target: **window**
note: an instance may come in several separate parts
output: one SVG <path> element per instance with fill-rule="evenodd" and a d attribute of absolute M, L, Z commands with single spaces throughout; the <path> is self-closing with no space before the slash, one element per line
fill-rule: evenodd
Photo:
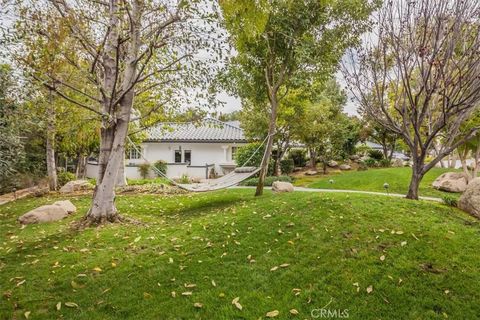
<path fill-rule="evenodd" d="M 184 162 L 190 164 L 191 164 L 191 150 L 184 150 Z"/>
<path fill-rule="evenodd" d="M 182 162 L 181 155 L 181 150 L 175 150 L 174 157 L 174 162 L 176 163 L 180 163 Z"/>
<path fill-rule="evenodd" d="M 231 149 L 231 160 L 234 161 L 235 159 L 235 157 L 238 147 L 234 146 L 232 146 Z"/>
<path fill-rule="evenodd" d="M 128 149 L 127 154 L 127 158 L 132 160 L 136 159 L 140 159 L 141 158 L 140 147 L 136 147 L 140 150 L 137 151 L 137 149 L 133 148 Z"/>

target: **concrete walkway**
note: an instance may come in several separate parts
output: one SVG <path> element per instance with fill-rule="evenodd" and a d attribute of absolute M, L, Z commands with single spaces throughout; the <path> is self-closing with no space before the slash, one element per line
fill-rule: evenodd
<path fill-rule="evenodd" d="M 327 192 L 334 193 L 349 193 L 364 194 L 384 196 L 397 197 L 401 198 L 405 198 L 404 194 L 391 193 L 387 193 L 367 191 L 352 190 L 332 189 L 319 189 L 300 187 L 294 187 L 294 191 L 306 192 L 329 193 Z M 443 200 L 439 198 L 433 197 L 424 197 L 420 196 L 419 198 L 422 200 L 438 202 L 443 202 Z M 244 186 L 236 186 L 231 188 L 252 189 L 256 187 Z M 265 187 L 265 189 L 271 189 L 271 187 Z"/>

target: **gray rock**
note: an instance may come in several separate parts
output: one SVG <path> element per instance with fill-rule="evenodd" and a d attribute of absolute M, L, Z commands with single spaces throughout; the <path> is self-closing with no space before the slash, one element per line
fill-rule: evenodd
<path fill-rule="evenodd" d="M 68 212 L 62 207 L 58 205 L 44 205 L 30 211 L 18 218 L 18 221 L 23 224 L 29 224 L 50 222 L 59 220 L 63 219 L 68 216 Z"/>
<path fill-rule="evenodd" d="M 340 170 L 351 170 L 352 168 L 350 165 L 346 164 L 342 164 L 339 166 Z"/>
<path fill-rule="evenodd" d="M 470 181 L 465 191 L 461 196 L 458 202 L 458 207 L 463 210 L 480 219 L 480 178 L 478 177 Z"/>
<path fill-rule="evenodd" d="M 293 192 L 294 190 L 294 188 L 292 184 L 288 182 L 275 181 L 272 185 L 272 191 L 277 192 Z"/>
<path fill-rule="evenodd" d="M 337 162 L 333 160 L 332 160 L 328 162 L 328 166 L 331 167 L 336 167 L 338 166 L 338 162 Z"/>
<path fill-rule="evenodd" d="M 71 201 L 67 200 L 60 200 L 62 201 L 57 201 L 52 205 L 56 205 L 61 207 L 69 214 L 75 213 L 77 210 L 76 208 Z"/>
<path fill-rule="evenodd" d="M 463 173 L 457 172 L 448 172 L 439 176 L 431 185 L 436 189 L 444 191 L 457 193 L 459 192 L 463 192 L 466 190 L 468 182 Z"/>
<path fill-rule="evenodd" d="M 60 193 L 71 193 L 76 191 L 87 190 L 93 189 L 93 185 L 86 180 L 72 180 L 74 181 L 70 181 L 60 188 Z"/>
<path fill-rule="evenodd" d="M 318 173 L 318 172 L 314 170 L 309 170 L 305 172 L 305 175 L 310 176 L 319 174 Z"/>

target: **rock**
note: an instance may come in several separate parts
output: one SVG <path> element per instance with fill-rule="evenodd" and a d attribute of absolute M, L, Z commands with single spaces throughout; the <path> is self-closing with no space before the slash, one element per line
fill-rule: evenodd
<path fill-rule="evenodd" d="M 294 188 L 292 184 L 288 182 L 275 181 L 272 185 L 272 191 L 277 192 L 293 192 L 294 190 Z"/>
<path fill-rule="evenodd" d="M 359 164 L 357 170 L 358 171 L 366 171 L 368 170 L 368 166 L 363 162 L 359 162 Z"/>
<path fill-rule="evenodd" d="M 457 172 L 448 172 L 439 176 L 432 184 L 433 188 L 449 192 L 463 192 L 466 190 L 468 182 L 463 173 Z"/>
<path fill-rule="evenodd" d="M 458 207 L 463 210 L 480 219 L 480 178 L 478 177 L 470 181 L 465 191 L 461 196 L 458 202 Z"/>
<path fill-rule="evenodd" d="M 394 160 L 392 164 L 393 167 L 403 167 L 404 165 L 404 161 L 402 159 L 398 158 L 394 159 Z"/>
<path fill-rule="evenodd" d="M 352 155 L 348 158 L 353 161 L 358 161 L 360 159 L 360 155 Z"/>
<path fill-rule="evenodd" d="M 333 160 L 332 160 L 330 161 L 329 161 L 327 165 L 330 167 L 336 167 L 338 166 L 338 162 L 337 162 Z"/>
<path fill-rule="evenodd" d="M 93 189 L 93 185 L 91 184 L 86 180 L 72 180 L 74 181 L 70 181 L 60 188 L 62 189 L 58 190 L 62 193 L 71 193 L 76 191 L 87 190 Z"/>
<path fill-rule="evenodd" d="M 62 201 L 57 201 L 52 205 L 56 205 L 61 207 L 69 214 L 75 213 L 77 210 L 76 208 L 71 201 L 67 200 L 60 200 Z"/>
<path fill-rule="evenodd" d="M 340 170 L 351 170 L 352 168 L 350 165 L 346 164 L 342 164 L 339 166 Z"/>
<path fill-rule="evenodd" d="M 319 174 L 318 173 L 318 172 L 314 170 L 309 170 L 305 172 L 305 175 L 310 176 Z"/>
<path fill-rule="evenodd" d="M 60 220 L 68 216 L 68 212 L 62 207 L 58 205 L 44 205 L 30 211 L 18 218 L 18 221 L 23 224 L 28 224 L 41 223 L 55 221 Z"/>

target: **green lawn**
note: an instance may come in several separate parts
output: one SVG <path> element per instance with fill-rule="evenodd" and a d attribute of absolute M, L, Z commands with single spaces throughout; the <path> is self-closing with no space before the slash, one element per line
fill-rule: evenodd
<path fill-rule="evenodd" d="M 330 310 L 347 310 L 351 319 L 475 319 L 480 313 L 480 281 L 478 247 L 480 228 L 476 220 L 457 210 L 440 204 L 366 195 L 295 193 L 275 195 L 269 192 L 261 198 L 252 197 L 252 190 L 232 190 L 213 193 L 175 196 L 143 195 L 118 195 L 118 208 L 126 215 L 144 221 L 147 225 L 111 225 L 76 232 L 68 227 L 85 212 L 90 200 L 86 197 L 70 198 L 81 210 L 75 216 L 57 223 L 20 227 L 15 220 L 19 215 L 39 205 L 55 201 L 56 197 L 28 199 L 0 206 L 0 319 L 23 319 L 26 311 L 31 319 L 264 319 L 268 311 L 279 310 L 278 319 L 311 319 L 311 311 L 327 305 Z M 231 303 L 238 296 L 242 311 Z M 295 316 L 289 314 L 290 309 L 297 309 L 299 314 Z M 369 286 L 374 290 L 366 293 Z"/>
<path fill-rule="evenodd" d="M 411 168 L 405 167 L 400 168 L 388 168 L 370 169 L 366 171 L 345 171 L 325 176 L 321 175 L 315 176 L 303 177 L 295 181 L 295 185 L 313 188 L 336 189 L 359 190 L 368 191 L 385 192 L 383 186 L 386 181 L 389 185 L 389 192 L 403 194 L 407 193 L 411 175 Z M 419 192 L 421 196 L 428 196 L 441 197 L 447 194 L 454 196 L 458 195 L 444 192 L 434 189 L 431 185 L 434 180 L 443 173 L 450 171 L 456 171 L 453 169 L 433 168 L 426 174 L 421 183 Z M 333 183 L 329 183 L 332 178 Z"/>

